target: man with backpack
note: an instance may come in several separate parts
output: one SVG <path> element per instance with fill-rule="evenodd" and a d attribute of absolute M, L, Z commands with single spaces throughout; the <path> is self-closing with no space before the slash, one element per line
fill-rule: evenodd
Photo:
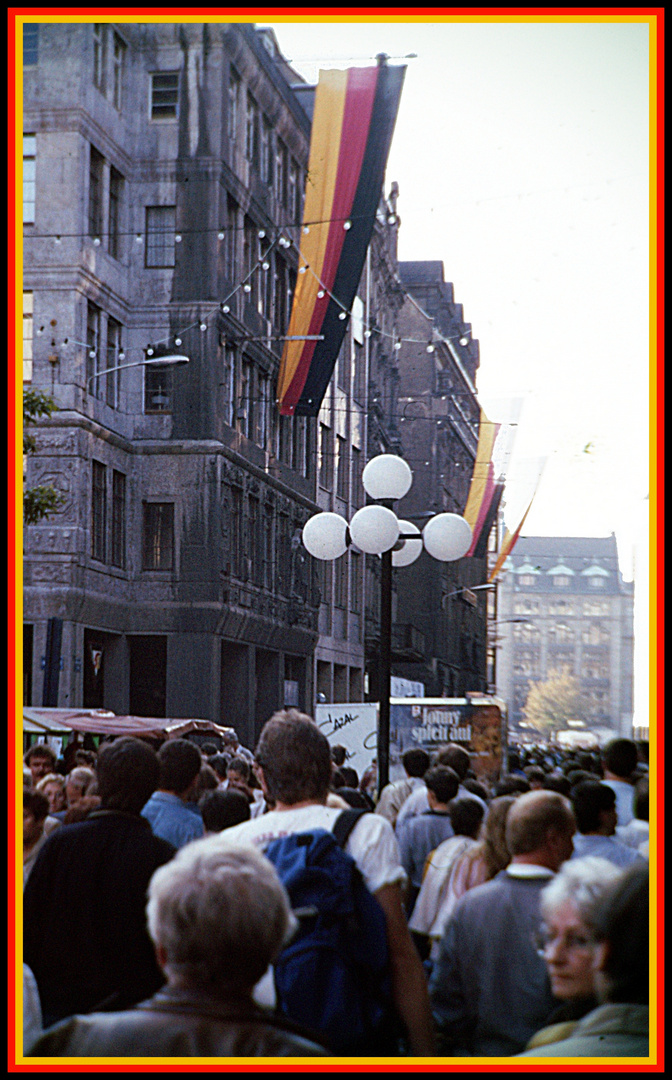
<path fill-rule="evenodd" d="M 402 888 L 405 878 L 393 829 L 383 817 L 364 811 L 343 811 L 325 805 L 332 773 L 329 743 L 310 717 L 291 709 L 275 713 L 263 728 L 255 754 L 259 779 L 265 794 L 275 801 L 275 810 L 227 830 L 226 842 L 255 844 L 272 860 L 288 892 L 301 927 L 275 964 L 275 984 L 278 1010 L 314 1031 L 335 1053 L 352 1056 L 393 1053 L 397 1044 L 390 1032 L 398 1018 L 411 1055 L 433 1055 L 435 1048 L 426 981 L 422 965 L 410 937 L 402 903 Z"/>

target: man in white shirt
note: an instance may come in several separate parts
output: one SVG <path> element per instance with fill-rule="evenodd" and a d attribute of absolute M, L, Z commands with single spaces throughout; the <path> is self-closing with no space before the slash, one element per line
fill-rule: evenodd
<path fill-rule="evenodd" d="M 275 801 L 275 809 L 262 816 L 226 830 L 226 843 L 250 843 L 262 849 L 272 840 L 317 828 L 331 831 L 341 811 L 326 805 L 331 775 L 331 757 L 329 743 L 310 717 L 291 709 L 274 714 L 264 727 L 256 751 L 256 771 L 265 794 Z M 402 887 L 406 876 L 400 862 L 398 846 L 391 825 L 380 815 L 365 813 L 360 818 L 347 839 L 345 850 L 356 862 L 370 891 L 375 895 L 383 910 L 387 927 L 393 998 L 399 1016 L 407 1030 L 411 1054 L 431 1056 L 435 1049 L 425 974 L 409 933 L 402 904 Z M 219 838 L 214 836 L 210 842 L 217 843 Z"/>
<path fill-rule="evenodd" d="M 441 747 L 433 757 L 432 764 L 450 767 L 457 773 L 460 783 L 456 797 L 465 797 L 477 800 L 485 811 L 487 807 L 483 800 L 477 795 L 467 790 L 462 783 L 470 767 L 470 759 L 468 751 L 458 744 L 452 743 Z M 407 798 L 401 807 L 396 818 L 395 830 L 398 835 L 406 822 L 413 816 L 427 812 L 429 808 L 426 785 L 422 783 Z"/>

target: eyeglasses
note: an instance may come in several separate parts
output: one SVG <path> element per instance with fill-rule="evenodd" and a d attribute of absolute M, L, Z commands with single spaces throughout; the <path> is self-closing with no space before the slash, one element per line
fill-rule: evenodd
<path fill-rule="evenodd" d="M 536 936 L 536 947 L 539 954 L 543 955 L 552 946 L 560 946 L 568 951 L 581 951 L 589 949 L 594 945 L 594 940 L 590 934 L 573 931 L 569 931 L 565 933 L 555 933 L 546 928 L 542 928 Z"/>

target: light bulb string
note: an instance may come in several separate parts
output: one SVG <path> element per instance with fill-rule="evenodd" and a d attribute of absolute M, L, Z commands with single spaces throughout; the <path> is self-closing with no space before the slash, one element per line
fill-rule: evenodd
<path fill-rule="evenodd" d="M 224 315 L 230 313 L 225 310 L 229 303 L 241 290 L 250 291 L 246 287 L 260 269 L 270 270 L 270 266 L 264 267 L 269 257 L 278 246 L 288 249 L 296 245 L 292 238 L 285 235 L 285 230 L 280 228 L 265 251 L 259 257 L 248 273 L 231 291 L 223 300 L 213 304 L 213 311 L 185 326 L 175 334 L 156 341 L 154 345 L 170 344 L 171 340 L 178 339 L 197 326 L 207 329 L 208 320 L 220 310 Z M 405 337 L 393 332 L 389 332 L 377 326 L 375 321 L 367 321 L 354 316 L 357 322 L 361 323 L 365 337 L 377 337 L 381 340 L 391 342 L 395 350 L 399 350 L 404 344 L 425 346 L 427 352 L 432 353 L 441 342 L 459 341 L 465 348 L 472 337 L 471 327 L 466 327 L 459 333 L 451 336 L 437 335 L 433 328 L 430 338 Z M 303 260 L 303 266 L 299 268 L 299 272 L 309 271 L 325 294 L 341 309 L 339 317 L 343 319 L 349 315 L 352 320 L 353 314 L 327 286 L 299 251 L 299 255 Z M 265 229 L 258 229 L 258 239 L 264 239 L 267 235 Z M 144 351 L 143 346 L 131 346 L 128 348 Z M 343 220 L 345 225 L 350 224 L 351 218 L 335 220 Z M 404 295 L 412 299 L 409 293 L 402 287 Z M 43 334 L 45 327 L 41 326 L 37 333 Z M 145 329 L 135 325 L 132 330 Z M 307 222 L 303 228 L 309 227 Z M 87 343 L 84 347 L 91 348 Z"/>

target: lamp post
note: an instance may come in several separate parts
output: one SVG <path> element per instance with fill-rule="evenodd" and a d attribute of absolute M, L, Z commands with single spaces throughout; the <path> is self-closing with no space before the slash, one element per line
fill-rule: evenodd
<path fill-rule="evenodd" d="M 454 513 L 441 513 L 430 518 L 421 531 L 409 521 L 397 519 L 391 504 L 407 495 L 412 483 L 412 471 L 405 460 L 393 454 L 382 454 L 370 460 L 363 470 L 362 481 L 365 490 L 374 502 L 356 511 L 349 524 L 342 516 L 332 512 L 322 512 L 310 518 L 304 526 L 302 536 L 304 546 L 316 559 L 333 560 L 344 554 L 350 544 L 368 554 L 381 556 L 379 697 L 379 711 L 377 745 L 379 793 L 389 780 L 389 753 L 390 719 L 392 568 L 412 565 L 424 548 L 438 561 L 454 561 L 464 556 L 471 546 L 472 530 L 464 518 Z"/>
<path fill-rule="evenodd" d="M 155 365 L 168 366 L 180 366 L 189 363 L 189 357 L 183 354 L 175 353 L 168 353 L 165 355 L 155 355 L 147 357 L 141 361 L 132 362 L 103 369 L 91 375 L 87 380 L 87 392 L 90 392 L 90 384 L 96 379 L 104 375 L 106 376 L 114 372 L 135 367 L 143 367 Z"/>

